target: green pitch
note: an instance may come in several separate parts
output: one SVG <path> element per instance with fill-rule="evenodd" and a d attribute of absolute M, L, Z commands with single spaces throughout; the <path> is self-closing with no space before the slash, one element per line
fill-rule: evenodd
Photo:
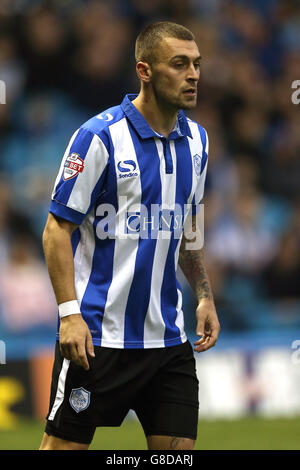
<path fill-rule="evenodd" d="M 300 450 L 300 417 L 291 419 L 265 419 L 253 417 L 234 421 L 199 421 L 196 450 Z M 146 443 L 143 432 L 138 422 L 131 419 L 126 419 L 120 428 L 103 428 L 97 430 L 91 448 L 92 450 L 141 450 L 146 449 Z M 38 449 L 45 424 L 37 421 L 21 421 L 14 430 L 0 430 L 0 450 L 21 450 Z"/>

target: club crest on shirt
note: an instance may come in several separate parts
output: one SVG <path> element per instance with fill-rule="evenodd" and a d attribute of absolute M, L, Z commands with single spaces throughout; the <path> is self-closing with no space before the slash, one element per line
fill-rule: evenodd
<path fill-rule="evenodd" d="M 81 388 L 72 389 L 69 399 L 69 401 L 73 409 L 78 413 L 84 410 L 89 406 L 90 402 L 90 397 L 91 393 L 83 388 L 84 387 L 79 387 Z"/>
<path fill-rule="evenodd" d="M 78 173 L 82 173 L 82 172 L 84 168 L 84 161 L 80 158 L 79 154 L 72 152 L 67 158 L 64 164 L 64 167 L 63 178 L 65 181 L 75 177 Z"/>
<path fill-rule="evenodd" d="M 195 170 L 197 176 L 200 176 L 201 172 L 201 157 L 197 154 L 196 153 L 193 157 L 194 166 Z"/>

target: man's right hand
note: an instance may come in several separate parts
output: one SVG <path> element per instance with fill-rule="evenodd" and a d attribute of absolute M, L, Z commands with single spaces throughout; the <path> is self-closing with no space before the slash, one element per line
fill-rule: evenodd
<path fill-rule="evenodd" d="M 87 324 L 83 319 L 81 314 L 72 314 L 64 317 L 60 319 L 59 342 L 62 356 L 89 371 L 89 364 L 87 354 L 92 357 L 95 357 L 94 349 L 91 334 Z"/>

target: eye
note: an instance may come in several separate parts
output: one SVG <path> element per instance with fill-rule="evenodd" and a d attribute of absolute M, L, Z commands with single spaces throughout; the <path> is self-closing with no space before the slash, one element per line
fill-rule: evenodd
<path fill-rule="evenodd" d="M 176 63 L 175 62 L 175 66 L 176 68 L 180 68 L 184 67 L 184 64 L 180 62 Z"/>
<path fill-rule="evenodd" d="M 200 63 L 196 62 L 198 63 L 194 63 L 194 66 L 196 70 L 199 70 L 200 68 Z"/>

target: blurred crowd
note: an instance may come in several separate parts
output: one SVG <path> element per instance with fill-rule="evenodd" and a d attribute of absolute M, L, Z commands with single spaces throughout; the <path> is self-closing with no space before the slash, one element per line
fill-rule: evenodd
<path fill-rule="evenodd" d="M 168 20 L 183 24 L 194 32 L 202 57 L 198 107 L 188 115 L 205 126 L 210 140 L 209 166 L 205 195 L 205 245 L 206 261 L 223 330 L 239 331 L 257 328 L 267 329 L 300 326 L 300 188 L 300 118 L 299 107 L 291 102 L 292 82 L 300 78 L 300 6 L 297 0 L 152 0 L 113 0 L 108 1 L 58 0 L 0 0 L 0 78 L 6 85 L 6 104 L 0 104 L 0 327 L 18 331 L 34 324 L 51 325 L 56 321 L 54 300 L 45 268 L 41 246 L 41 235 L 47 216 L 51 192 L 62 155 L 71 135 L 85 120 L 111 106 L 119 104 L 126 93 L 139 91 L 134 62 L 134 41 L 142 26 L 155 20 Z M 194 301 L 183 279 L 187 311 L 192 310 Z"/>

